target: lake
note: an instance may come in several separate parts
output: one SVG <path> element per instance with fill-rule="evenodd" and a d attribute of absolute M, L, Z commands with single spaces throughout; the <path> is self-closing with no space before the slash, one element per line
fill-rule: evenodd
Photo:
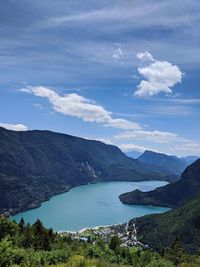
<path fill-rule="evenodd" d="M 41 219 L 46 227 L 51 227 L 56 231 L 68 230 L 71 231 L 76 231 L 86 227 L 92 227 L 102 225 L 116 224 L 126 222 L 130 219 L 148 214 L 165 212 L 170 209 L 163 207 L 133 205 L 125 205 L 120 202 L 119 197 L 120 194 L 137 189 L 144 191 L 149 191 L 161 186 L 167 185 L 167 182 L 161 181 L 143 181 L 141 182 L 101 182 L 77 187 L 72 189 L 68 192 L 52 197 L 49 201 L 42 203 L 41 207 L 20 213 L 11 217 L 17 221 L 19 221 L 23 216 L 25 222 L 34 223 L 37 218 Z"/>

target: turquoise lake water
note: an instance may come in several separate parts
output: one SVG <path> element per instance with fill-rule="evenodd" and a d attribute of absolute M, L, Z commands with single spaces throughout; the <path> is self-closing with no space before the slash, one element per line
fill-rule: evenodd
<path fill-rule="evenodd" d="M 71 231 L 76 231 L 86 227 L 92 227 L 102 225 L 116 224 L 128 221 L 129 219 L 152 213 L 160 213 L 169 210 L 169 208 L 149 206 L 129 205 L 125 205 L 120 202 L 119 197 L 120 194 L 137 189 L 144 191 L 149 191 L 161 186 L 168 184 L 163 181 L 143 181 L 141 182 L 103 182 L 81 186 L 72 189 L 68 192 L 53 197 L 48 201 L 43 203 L 41 207 L 20 213 L 12 217 L 14 220 L 19 221 L 23 217 L 26 222 L 34 223 L 37 218 L 41 219 L 46 227 L 51 227 L 56 231 L 68 230 Z"/>

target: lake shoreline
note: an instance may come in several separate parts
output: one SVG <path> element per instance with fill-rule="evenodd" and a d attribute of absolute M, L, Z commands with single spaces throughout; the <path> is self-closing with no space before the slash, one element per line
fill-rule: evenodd
<path fill-rule="evenodd" d="M 106 225 L 102 225 L 91 227 L 85 227 L 79 230 L 75 231 L 65 230 L 57 231 L 57 233 L 63 235 L 61 234 L 68 233 L 70 234 L 70 233 L 74 234 L 78 233 L 79 234 L 83 234 L 85 231 L 90 230 L 98 230 L 102 228 L 102 229 L 105 228 L 120 226 L 126 224 L 126 222 L 122 223 L 112 224 Z"/>
<path fill-rule="evenodd" d="M 101 225 L 103 226 L 123 223 L 133 218 L 139 217 L 147 214 L 158 213 L 166 211 L 166 208 L 160 207 L 136 205 L 125 205 L 119 201 L 119 196 L 122 192 L 126 192 L 131 189 L 138 188 L 144 191 L 152 190 L 157 187 L 163 186 L 167 183 L 163 181 L 151 181 L 129 182 L 120 181 L 108 182 L 110 181 L 102 182 L 101 182 L 77 186 L 71 188 L 67 192 L 53 196 L 49 200 L 42 203 L 38 208 L 30 209 L 12 216 L 10 217 L 18 221 L 23 217 L 26 222 L 34 223 L 39 218 L 47 228 L 52 228 L 56 231 L 67 231 L 76 232 L 81 230 L 84 228 L 92 228 Z"/>
<path fill-rule="evenodd" d="M 72 189 L 83 186 L 91 184 L 95 184 L 103 182 L 131 182 L 135 183 L 146 182 L 154 182 L 159 181 L 168 183 L 167 181 L 163 180 L 142 180 L 138 181 L 122 180 L 110 180 L 104 179 L 106 180 L 99 180 L 95 182 L 84 183 L 79 185 L 71 186 L 67 186 L 66 190 L 62 190 L 59 192 L 48 196 L 38 203 L 39 202 L 29 204 L 27 207 L 23 207 L 22 209 L 14 209 L 10 208 L 10 209 L 5 211 L 5 212 L 0 214 L 0 216 L 11 217 L 13 216 L 21 213 L 24 212 L 39 208 L 40 207 L 46 202 L 50 201 L 52 198 L 68 192 Z M 120 196 L 119 194 L 118 198 Z M 128 192 L 123 192 L 126 193 Z M 147 204 L 146 206 L 148 206 Z"/>

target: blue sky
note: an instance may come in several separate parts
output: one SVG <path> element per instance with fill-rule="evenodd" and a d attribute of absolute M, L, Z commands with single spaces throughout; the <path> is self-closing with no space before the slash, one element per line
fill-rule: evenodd
<path fill-rule="evenodd" d="M 46 129 L 98 140 L 117 145 L 124 151 L 136 150 L 141 152 L 147 149 L 183 156 L 192 154 L 200 155 L 200 125 L 199 121 L 200 113 L 200 92 L 199 88 L 200 80 L 200 33 L 199 29 L 200 17 L 200 2 L 196 0 L 132 1 L 116 0 L 104 1 L 36 0 L 32 1 L 22 0 L 0 0 L 0 126 L 16 130 L 39 129 Z"/>

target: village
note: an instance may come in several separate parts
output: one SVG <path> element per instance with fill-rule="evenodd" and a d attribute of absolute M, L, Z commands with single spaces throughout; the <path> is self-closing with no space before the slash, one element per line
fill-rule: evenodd
<path fill-rule="evenodd" d="M 60 235 L 70 237 L 71 239 L 76 240 L 83 242 L 90 242 L 94 244 L 99 238 L 105 242 L 105 243 L 109 243 L 111 239 L 113 236 L 117 236 L 119 238 L 121 247 L 137 247 L 145 249 L 149 249 L 149 246 L 138 241 L 137 236 L 137 231 L 135 223 L 128 222 L 128 223 L 113 225 L 103 226 L 99 226 L 92 228 L 85 228 L 77 232 L 73 232 L 65 231 L 59 232 Z"/>

